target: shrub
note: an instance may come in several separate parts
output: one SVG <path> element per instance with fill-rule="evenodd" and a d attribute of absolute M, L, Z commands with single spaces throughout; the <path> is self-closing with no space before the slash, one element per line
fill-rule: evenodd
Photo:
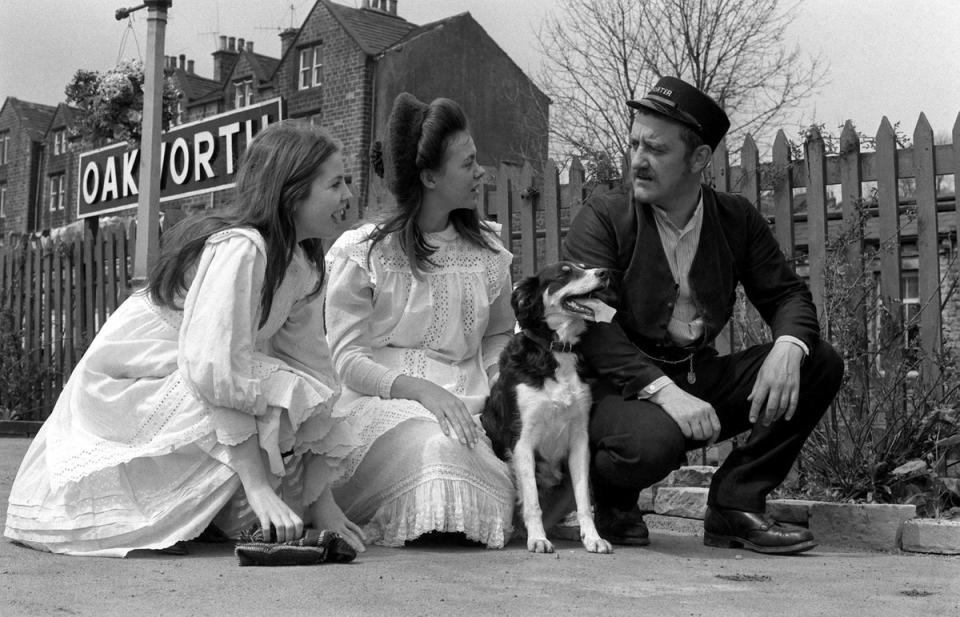
<path fill-rule="evenodd" d="M 858 206 L 859 218 L 828 244 L 825 268 L 825 304 L 821 312 L 824 334 L 844 357 L 846 369 L 842 387 L 831 409 L 812 433 L 798 461 L 796 478 L 780 492 L 817 499 L 916 504 L 921 515 L 937 515 L 960 502 L 955 476 L 960 475 L 960 410 L 955 406 L 960 394 L 960 373 L 953 350 L 945 349 L 934 359 L 941 370 L 935 375 L 924 374 L 922 367 L 926 358 L 917 338 L 917 323 L 901 323 L 902 306 L 885 306 L 878 300 L 876 283 L 870 268 L 849 263 L 847 248 L 862 239 L 866 208 L 863 201 Z M 863 262 L 867 266 L 892 246 L 881 243 L 878 248 L 863 250 Z M 755 322 L 741 317 L 744 331 L 755 330 Z M 924 306 L 920 310 L 940 310 Z"/>
<path fill-rule="evenodd" d="M 48 410 L 44 409 L 42 393 L 44 381 L 52 377 L 50 369 L 41 365 L 34 354 L 24 348 L 19 325 L 15 323 L 14 313 L 3 307 L 0 311 L 0 420 L 42 420 Z"/>

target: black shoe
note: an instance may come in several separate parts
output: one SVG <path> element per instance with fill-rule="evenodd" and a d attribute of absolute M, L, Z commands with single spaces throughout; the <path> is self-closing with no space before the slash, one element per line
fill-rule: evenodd
<path fill-rule="evenodd" d="M 613 544 L 619 545 L 642 546 L 649 545 L 649 531 L 643 520 L 641 512 L 637 506 L 630 510 L 622 510 L 598 504 L 595 509 L 595 525 L 600 536 Z"/>
<path fill-rule="evenodd" d="M 704 521 L 704 544 L 708 546 L 730 548 L 745 548 L 759 553 L 782 554 L 794 554 L 809 550 L 817 545 L 812 533 L 808 529 L 779 523 L 766 514 L 708 507 Z"/>

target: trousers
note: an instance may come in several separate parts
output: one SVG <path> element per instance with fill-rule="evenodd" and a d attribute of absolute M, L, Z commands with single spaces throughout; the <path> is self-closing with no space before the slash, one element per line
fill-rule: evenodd
<path fill-rule="evenodd" d="M 687 364 L 662 368 L 683 390 L 709 403 L 714 407 L 721 425 L 720 441 L 750 430 L 748 439 L 733 450 L 715 473 L 708 495 L 708 506 L 763 513 L 767 495 L 785 479 L 807 438 L 828 408 L 840 387 L 843 375 L 843 360 L 828 343 L 820 341 L 802 362 L 797 410 L 789 421 L 781 418 L 767 426 L 749 423 L 750 403 L 747 399 L 763 362 L 772 347 L 772 343 L 762 344 L 728 355 L 706 358 L 695 363 L 696 380 L 691 385 L 686 378 Z M 589 428 L 591 451 L 591 479 L 596 504 L 627 510 L 635 506 L 641 490 L 664 478 L 669 472 L 685 463 L 687 451 L 701 447 L 704 443 L 685 438 L 676 422 L 658 405 L 648 400 L 626 399 L 613 384 L 600 379 L 593 387 L 594 402 Z"/>

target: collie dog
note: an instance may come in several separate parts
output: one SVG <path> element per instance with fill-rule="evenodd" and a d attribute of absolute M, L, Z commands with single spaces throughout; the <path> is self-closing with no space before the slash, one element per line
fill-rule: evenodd
<path fill-rule="evenodd" d="M 555 550 L 545 533 L 539 496 L 562 483 L 565 469 L 572 483 L 582 543 L 589 552 L 612 553 L 611 544 L 600 537 L 595 527 L 590 502 L 588 424 L 592 399 L 589 386 L 582 381 L 574 348 L 587 326 L 587 321 L 610 321 L 613 310 L 591 295 L 608 287 L 609 275 L 605 269 L 588 269 L 572 262 L 557 262 L 519 283 L 512 293 L 511 302 L 521 330 L 513 336 L 499 358 L 499 376 L 482 413 L 481 422 L 498 456 L 510 463 L 518 488 L 518 497 L 527 534 L 527 547 L 530 552 L 551 553 Z"/>

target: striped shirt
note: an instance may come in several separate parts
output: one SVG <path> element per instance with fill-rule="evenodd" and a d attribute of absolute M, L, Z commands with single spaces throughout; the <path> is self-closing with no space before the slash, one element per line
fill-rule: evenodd
<path fill-rule="evenodd" d="M 667 330 L 674 343 L 681 347 L 686 347 L 695 343 L 702 337 L 704 329 L 703 320 L 695 303 L 689 283 L 689 272 L 697 250 L 703 219 L 703 202 L 701 197 L 691 217 L 683 228 L 679 229 L 669 218 L 665 210 L 654 206 L 653 211 L 662 244 L 673 278 L 679 286 L 670 321 Z"/>

